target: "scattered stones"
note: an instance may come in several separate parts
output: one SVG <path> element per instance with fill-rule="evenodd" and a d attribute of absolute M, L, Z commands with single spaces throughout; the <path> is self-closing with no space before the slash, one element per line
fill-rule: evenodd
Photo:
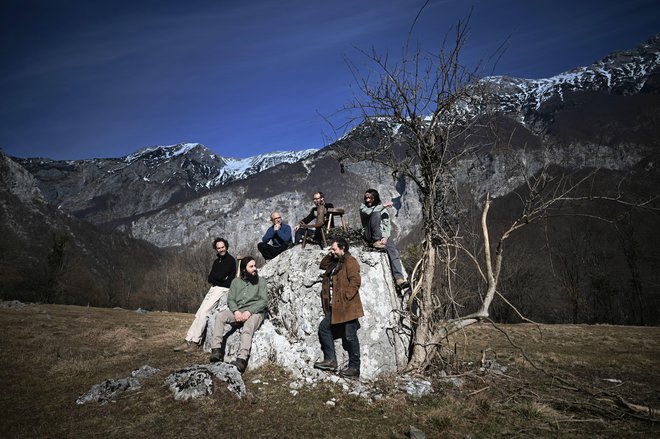
<path fill-rule="evenodd" d="M 79 397 L 76 401 L 77 404 L 82 405 L 91 402 L 97 402 L 103 405 L 115 400 L 119 398 L 120 395 L 129 390 L 137 390 L 141 388 L 141 384 L 139 380 L 135 378 L 123 378 L 121 379 L 109 379 L 99 384 L 94 384 L 89 391 Z"/>
<path fill-rule="evenodd" d="M 140 368 L 132 371 L 131 376 L 139 379 L 151 377 L 161 370 L 157 369 L 148 365 L 145 365 Z"/>
<path fill-rule="evenodd" d="M 408 432 L 407 431 L 407 436 L 412 439 L 426 439 L 426 434 L 422 431 L 413 426 L 410 426 Z"/>
<path fill-rule="evenodd" d="M 484 373 L 493 373 L 501 375 L 507 372 L 508 368 L 507 366 L 501 365 L 494 360 L 487 360 L 483 366 L 479 368 L 479 372 Z"/>
<path fill-rule="evenodd" d="M 396 378 L 399 382 L 399 388 L 406 393 L 411 396 L 415 398 L 420 398 L 423 396 L 433 393 L 432 385 L 430 381 L 418 378 L 412 377 L 408 375 L 406 375 Z"/>
<path fill-rule="evenodd" d="M 131 377 L 116 379 L 109 379 L 101 383 L 93 385 L 91 389 L 76 400 L 76 403 L 80 405 L 92 402 L 98 402 L 101 404 L 107 404 L 108 402 L 117 400 L 121 394 L 127 391 L 139 390 L 142 386 L 141 379 L 147 378 L 156 374 L 160 370 L 147 365 L 142 366 L 142 367 L 131 372 Z"/>
<path fill-rule="evenodd" d="M 27 306 L 23 303 L 17 300 L 12 300 L 10 301 L 0 301 L 0 308 L 11 309 L 19 310 Z"/>
<path fill-rule="evenodd" d="M 175 400 L 180 400 L 195 399 L 210 396 L 213 392 L 214 386 L 213 377 L 221 380 L 227 382 L 227 389 L 233 393 L 239 398 L 246 396 L 246 388 L 241 375 L 238 371 L 235 366 L 225 363 L 214 363 L 212 364 L 194 365 L 190 367 L 171 374 L 166 378 L 165 383 L 174 394 Z"/>

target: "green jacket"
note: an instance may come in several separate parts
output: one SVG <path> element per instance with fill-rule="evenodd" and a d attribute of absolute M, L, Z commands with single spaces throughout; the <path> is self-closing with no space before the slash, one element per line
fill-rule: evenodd
<path fill-rule="evenodd" d="M 227 302 L 229 310 L 233 312 L 238 311 L 248 311 L 252 314 L 265 312 L 268 304 L 267 285 L 265 279 L 259 278 L 258 284 L 255 285 L 240 278 L 236 278 L 232 281 L 228 295 Z"/>
<path fill-rule="evenodd" d="M 364 229 L 369 223 L 369 219 L 372 214 L 379 214 L 381 217 L 380 227 L 381 229 L 381 236 L 384 238 L 389 238 L 391 235 L 391 226 L 389 214 L 386 207 L 382 204 L 379 204 L 371 207 L 367 207 L 363 202 L 360 206 L 360 214 L 362 226 Z"/>

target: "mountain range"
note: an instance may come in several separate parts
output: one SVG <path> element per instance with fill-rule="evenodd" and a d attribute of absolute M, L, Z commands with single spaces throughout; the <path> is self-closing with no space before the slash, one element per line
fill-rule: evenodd
<path fill-rule="evenodd" d="M 47 201 L 61 209 L 98 226 L 115 225 L 133 217 L 162 208 L 170 204 L 195 198 L 215 187 L 237 180 L 243 179 L 281 163 L 292 163 L 308 156 L 317 150 L 268 153 L 243 159 L 238 159 L 218 156 L 203 145 L 194 142 L 174 145 L 144 148 L 125 157 L 104 159 L 57 161 L 41 158 L 14 159 L 36 177 L 39 187 Z"/>
<path fill-rule="evenodd" d="M 2 190 L 18 198 L 17 204 L 37 203 L 43 211 L 43 224 L 54 214 L 100 228 L 98 234 L 111 233 L 123 236 L 128 250 L 135 243 L 148 241 L 151 251 L 181 252 L 206 246 L 214 236 L 227 236 L 234 251 L 241 254 L 255 254 L 256 243 L 269 225 L 270 211 L 278 210 L 289 223 L 295 224 L 311 207 L 311 193 L 322 189 L 328 201 L 346 209 L 348 224 L 354 227 L 359 223 L 358 208 L 364 189 L 376 187 L 384 200 L 395 200 L 394 230 L 402 248 L 417 243 L 421 208 L 420 196 L 415 187 L 389 170 L 370 163 L 355 163 L 340 167 L 336 154 L 336 146 L 396 136 L 397 126 L 385 120 L 359 125 L 337 142 L 319 150 L 269 154 L 242 160 L 220 157 L 202 145 L 194 143 L 146 148 L 123 158 L 68 161 L 3 157 L 11 169 Z M 545 79 L 490 77 L 482 79 L 488 91 L 487 99 L 477 105 L 462 107 L 456 111 L 494 114 L 501 134 L 508 139 L 516 154 L 524 154 L 530 173 L 550 164 L 564 170 L 602 169 L 602 185 L 625 179 L 624 189 L 641 198 L 652 196 L 659 180 L 657 123 L 660 119 L 660 34 L 632 49 L 613 53 L 594 63 Z M 507 169 L 508 156 L 496 148 L 480 148 L 460 161 L 454 174 L 465 189 L 467 205 L 479 206 L 486 191 L 496 198 L 491 216 L 496 225 L 510 216 L 516 202 L 515 192 L 524 182 Z M 657 239 L 650 231 L 657 222 L 631 214 L 635 221 L 637 269 L 647 293 L 659 282 L 649 267 L 658 260 Z M 609 288 L 628 291 L 631 274 L 621 250 L 613 244 L 601 251 L 612 257 L 611 275 L 620 279 L 607 279 Z M 561 282 L 555 274 L 544 272 L 549 310 L 544 315 L 546 319 L 566 320 L 567 312 L 558 297 Z M 47 234 L 28 238 L 26 226 L 16 219 L 4 232 L 20 238 L 54 242 Z M 541 242 L 536 230 L 524 239 L 543 247 L 543 258 L 554 257 L 556 248 Z M 16 217 L 13 204 L 3 203 L 3 218 Z M 547 265 L 538 254 L 528 259 L 529 268 Z M 556 235 L 560 242 L 572 226 L 563 225 Z M 590 291 L 594 288 L 588 275 L 581 288 Z M 651 313 L 649 318 L 658 320 L 657 300 Z M 10 287 L 4 285 L 2 296 L 11 295 Z M 612 242 L 618 239 L 615 234 L 607 237 Z M 62 227 L 53 223 L 52 230 Z"/>

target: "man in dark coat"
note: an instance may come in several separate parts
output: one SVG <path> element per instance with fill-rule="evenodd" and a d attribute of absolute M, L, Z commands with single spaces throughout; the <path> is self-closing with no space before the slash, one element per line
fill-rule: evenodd
<path fill-rule="evenodd" d="M 360 269 L 358 262 L 349 252 L 349 245 L 345 239 L 339 238 L 332 243 L 331 252 L 321 260 L 320 268 L 326 270 L 323 279 L 321 296 L 323 309 L 326 314 L 319 325 L 318 334 L 324 357 L 323 361 L 315 363 L 314 367 L 318 369 L 335 371 L 337 367 L 333 332 L 341 334 L 343 348 L 348 352 L 349 361 L 348 367 L 338 372 L 343 377 L 358 378 L 360 374 L 360 346 L 356 331 L 360 328 L 358 319 L 364 315 L 359 290 L 361 284 Z"/>

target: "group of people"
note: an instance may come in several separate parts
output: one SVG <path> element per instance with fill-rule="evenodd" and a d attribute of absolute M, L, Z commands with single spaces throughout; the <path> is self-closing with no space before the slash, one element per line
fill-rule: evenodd
<path fill-rule="evenodd" d="M 268 228 L 261 241 L 257 244 L 257 248 L 265 260 L 269 260 L 274 258 L 284 251 L 302 242 L 304 235 L 305 228 L 314 229 L 314 238 L 317 242 L 321 243 L 322 233 L 321 228 L 327 224 L 328 218 L 328 209 L 332 209 L 334 205 L 325 202 L 325 198 L 323 192 L 315 192 L 313 195 L 313 206 L 308 214 L 292 229 L 288 224 L 284 223 L 279 212 L 271 212 L 271 219 L 272 225 Z M 315 223 L 311 223 L 314 219 Z"/>
<path fill-rule="evenodd" d="M 215 330 L 210 340 L 211 351 L 210 362 L 221 362 L 224 357 L 225 324 L 241 328 L 241 332 L 238 355 L 232 363 L 241 373 L 245 371 L 250 353 L 253 334 L 263 322 L 266 314 L 268 301 L 266 281 L 259 277 L 255 259 L 249 256 L 241 259 L 237 277 L 236 259 L 228 253 L 229 243 L 225 238 L 216 238 L 212 243 L 217 255 L 207 279 L 211 286 L 196 314 L 183 343 L 173 350 L 189 352 L 201 347 L 207 320 L 218 306 L 225 308 L 215 315 Z M 359 262 L 349 253 L 349 244 L 343 237 L 332 241 L 329 253 L 322 258 L 319 267 L 324 270 L 321 294 L 321 303 L 324 314 L 318 329 L 318 335 L 324 360 L 314 363 L 315 368 L 328 371 L 338 371 L 334 342 L 334 334 L 341 334 L 342 345 L 348 354 L 348 366 L 339 371 L 339 375 L 349 378 L 357 378 L 360 374 L 360 345 L 357 333 L 360 326 L 358 319 L 364 316 L 359 290 L 361 283 Z M 387 209 L 393 206 L 391 202 L 383 204 L 376 189 L 368 189 L 364 195 L 364 201 L 359 208 L 364 238 L 368 246 L 387 252 L 397 286 L 402 289 L 408 286 L 398 251 L 391 237 L 391 224 Z M 327 224 L 327 210 L 333 207 L 331 203 L 326 203 L 323 192 L 314 192 L 313 197 L 313 207 L 294 229 L 284 222 L 279 212 L 272 212 L 270 226 L 257 247 L 264 259 L 269 260 L 302 241 L 305 228 L 315 228 L 315 238 L 320 242 L 321 234 L 320 228 Z"/>

